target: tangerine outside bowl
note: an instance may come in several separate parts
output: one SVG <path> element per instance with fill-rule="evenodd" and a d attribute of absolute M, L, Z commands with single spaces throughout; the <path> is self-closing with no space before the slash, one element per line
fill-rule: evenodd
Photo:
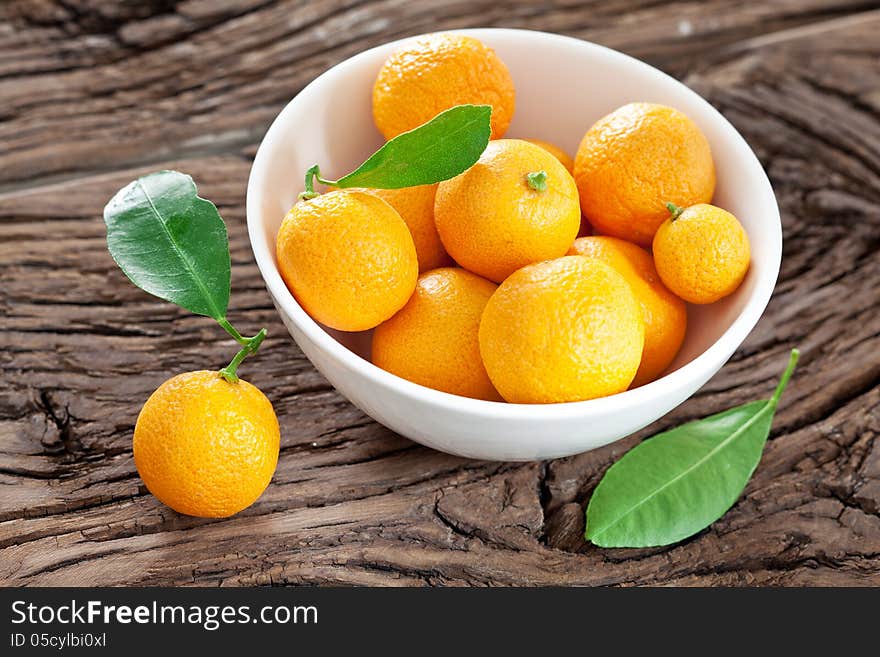
<path fill-rule="evenodd" d="M 663 416 L 693 394 L 722 367 L 756 324 L 771 296 L 780 266 L 782 242 L 779 210 L 766 173 L 747 143 L 720 113 L 686 86 L 649 65 L 605 47 L 560 35 L 513 29 L 460 30 L 492 46 L 509 67 L 516 87 L 516 112 L 507 137 L 537 138 L 560 145 L 573 155 L 583 134 L 597 119 L 629 101 L 649 101 L 673 106 L 689 115 L 709 138 L 718 171 L 714 203 L 734 213 L 746 228 L 752 246 L 752 262 L 747 277 L 736 293 L 711 306 L 689 306 L 689 327 L 681 352 L 664 376 L 647 385 L 611 396 L 582 402 L 541 405 L 508 404 L 463 398 L 414 384 L 373 366 L 369 359 L 369 333 L 344 334 L 323 327 L 309 317 L 286 287 L 276 265 L 274 243 L 282 219 L 302 190 L 304 171 L 318 162 L 325 177 L 336 178 L 351 170 L 383 143 L 371 115 L 371 87 L 381 64 L 403 41 L 385 44 L 350 58 L 322 74 L 298 94 L 277 116 L 260 144 L 250 175 L 247 193 L 248 230 L 256 261 L 284 324 L 307 358 L 345 397 L 377 421 L 408 438 L 438 450 L 472 458 L 520 461 L 561 457 L 600 447 L 634 432 Z"/>

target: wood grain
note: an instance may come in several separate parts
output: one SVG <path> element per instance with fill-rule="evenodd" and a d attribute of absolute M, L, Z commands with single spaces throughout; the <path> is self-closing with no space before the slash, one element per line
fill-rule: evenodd
<path fill-rule="evenodd" d="M 750 3 L 637 1 L 512 3 L 331 0 L 324 2 L 27 0 L 0 4 L 0 477 L 0 583 L 8 585 L 180 584 L 607 585 L 879 585 L 880 569 L 880 259 L 880 6 L 876 3 L 816 0 Z M 319 72 L 366 47 L 410 33 L 482 25 L 525 27 L 576 35 L 626 51 L 681 77 L 722 111 L 754 146 L 778 193 L 784 224 L 784 258 L 779 284 L 764 318 L 729 364 L 700 393 L 654 426 L 608 448 L 553 462 L 525 464 L 484 463 L 452 457 L 418 446 L 377 425 L 341 398 L 287 339 L 252 260 L 244 224 L 244 188 L 255 146 L 278 109 Z M 242 372 L 274 402 L 282 427 L 282 454 L 274 481 L 256 505 L 229 521 L 206 521 L 177 515 L 146 493 L 131 457 L 131 433 L 138 410 L 152 389 L 175 372 L 221 366 L 235 347 L 215 325 L 145 295 L 127 282 L 106 253 L 101 207 L 116 189 L 140 173 L 163 167 L 181 168 L 197 178 L 202 193 L 217 203 L 229 226 L 233 263 L 232 321 L 245 332 L 267 325 L 271 337 Z M 605 469 L 627 449 L 656 430 L 768 394 L 794 345 L 803 350 L 802 364 L 785 397 L 763 460 L 744 497 L 712 528 L 674 547 L 647 550 L 603 550 L 583 543 L 583 507 Z"/>

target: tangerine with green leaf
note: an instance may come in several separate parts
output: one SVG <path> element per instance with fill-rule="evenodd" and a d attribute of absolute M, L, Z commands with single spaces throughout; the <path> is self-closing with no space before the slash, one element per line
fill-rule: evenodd
<path fill-rule="evenodd" d="M 407 224 L 394 207 L 380 197 L 387 194 L 400 206 L 415 207 L 422 228 L 427 222 L 427 203 L 422 199 L 411 205 L 415 186 L 429 187 L 463 172 L 478 159 L 489 141 L 491 107 L 461 104 L 441 112 L 419 127 L 389 140 L 352 172 L 334 180 L 324 178 L 318 165 L 311 166 L 305 176 L 305 189 L 282 222 L 276 240 L 276 255 L 280 274 L 296 299 L 314 319 L 332 328 L 345 331 L 361 331 L 373 328 L 395 314 L 407 301 L 415 288 L 419 267 L 416 245 Z M 315 189 L 315 182 L 334 187 L 333 191 L 321 195 Z M 456 149 L 444 148 L 451 134 L 455 135 Z M 436 245 L 428 249 L 439 261 L 442 256 Z M 356 188 L 370 188 L 370 194 Z"/>
<path fill-rule="evenodd" d="M 149 293 L 216 320 L 241 347 L 228 365 L 219 371 L 199 371 L 178 375 L 163 383 L 144 404 L 135 427 L 133 447 L 135 465 L 148 490 L 177 512 L 203 517 L 227 517 L 251 505 L 267 487 L 277 464 L 280 438 L 279 426 L 270 401 L 255 387 L 237 377 L 237 369 L 245 358 L 257 352 L 266 335 L 265 328 L 252 337 L 242 336 L 225 317 L 230 295 L 230 257 L 225 225 L 213 203 L 199 197 L 192 177 L 173 171 L 160 171 L 137 179 L 119 191 L 104 208 L 108 249 L 116 262 L 131 281 Z"/>
<path fill-rule="evenodd" d="M 382 199 L 368 193 L 344 189 L 329 192 L 311 199 L 298 201 L 284 218 L 277 235 L 276 253 L 280 274 L 295 298 L 316 321 L 341 331 L 361 331 L 373 328 L 394 315 L 407 301 L 415 288 L 418 272 L 418 261 L 415 246 L 409 230 L 398 212 Z"/>

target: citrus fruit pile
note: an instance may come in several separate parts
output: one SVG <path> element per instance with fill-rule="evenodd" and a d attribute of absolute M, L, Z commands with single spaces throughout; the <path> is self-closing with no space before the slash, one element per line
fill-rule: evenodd
<path fill-rule="evenodd" d="M 386 140 L 413 130 L 447 109 L 464 104 L 491 105 L 491 140 L 476 163 L 458 176 L 435 184 L 390 190 L 336 189 L 298 202 L 285 217 L 277 237 L 277 260 L 282 277 L 299 303 L 316 320 L 339 331 L 372 330 L 372 360 L 378 367 L 421 385 L 470 398 L 517 403 L 551 403 L 584 400 L 613 394 L 653 381 L 671 365 L 685 337 L 688 304 L 710 304 L 736 290 L 748 271 L 750 254 L 747 235 L 735 216 L 711 204 L 715 186 L 715 169 L 708 140 L 690 118 L 672 107 L 636 101 L 617 109 L 588 127 L 573 160 L 559 147 L 536 139 L 505 138 L 515 107 L 515 87 L 505 64 L 491 48 L 469 36 L 436 33 L 410 42 L 388 58 L 376 76 L 372 98 L 374 123 Z"/>

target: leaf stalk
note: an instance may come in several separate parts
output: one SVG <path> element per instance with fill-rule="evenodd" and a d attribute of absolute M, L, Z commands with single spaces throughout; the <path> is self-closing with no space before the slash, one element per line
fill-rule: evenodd
<path fill-rule="evenodd" d="M 305 178 L 305 191 L 299 194 L 299 200 L 309 200 L 321 195 L 313 189 L 315 181 L 323 185 L 334 186 L 338 184 L 338 181 L 331 180 L 327 180 L 321 177 L 320 172 L 319 165 L 315 164 L 306 171 Z"/>
<path fill-rule="evenodd" d="M 777 404 L 783 392 L 792 376 L 798 362 L 800 356 L 800 352 L 797 348 L 791 350 L 789 363 L 778 384 L 769 402 L 775 406 Z"/>
<path fill-rule="evenodd" d="M 267 334 L 267 330 L 263 328 L 254 336 L 247 338 L 240 335 L 225 319 L 220 323 L 233 337 L 238 336 L 236 340 L 243 345 L 227 366 L 219 371 L 220 375 L 230 383 L 235 383 L 239 380 L 237 374 L 237 369 L 244 359 L 251 355 L 256 353 Z M 227 326 L 224 326 L 224 321 Z"/>

